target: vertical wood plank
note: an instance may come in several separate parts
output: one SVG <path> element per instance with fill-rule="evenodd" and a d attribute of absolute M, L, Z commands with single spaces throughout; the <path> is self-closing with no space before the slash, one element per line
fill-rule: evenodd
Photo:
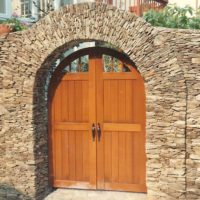
<path fill-rule="evenodd" d="M 69 176 L 69 153 L 68 149 L 69 151 L 68 137 L 68 133 L 67 131 L 63 131 L 62 134 L 61 138 L 61 142 L 62 158 L 62 178 L 63 180 L 67 180 Z"/>
<path fill-rule="evenodd" d="M 75 135 L 75 131 L 69 131 L 69 180 L 75 181 L 76 179 L 76 147 L 75 149 L 76 144 Z"/>
<path fill-rule="evenodd" d="M 118 108 L 119 110 L 118 106 L 119 108 L 118 104 L 119 106 L 118 93 L 118 80 L 114 80 L 110 81 L 110 90 L 112 91 L 111 94 L 110 102 L 111 112 L 111 117 L 112 123 L 118 122 Z"/>
<path fill-rule="evenodd" d="M 84 122 L 88 122 L 89 118 L 89 98 L 88 85 L 88 81 L 82 81 L 82 121 Z"/>
<path fill-rule="evenodd" d="M 126 172 L 127 182 L 129 183 L 133 183 L 133 172 L 134 168 L 133 167 L 135 163 L 133 161 L 134 154 L 133 153 L 133 139 L 132 132 L 127 132 L 126 135 Z M 133 97 L 133 92 L 134 94 L 133 87 L 133 81 L 129 80 L 126 80 L 126 104 L 126 122 L 129 123 L 134 123 L 133 118 L 133 104 L 134 106 Z"/>
<path fill-rule="evenodd" d="M 118 104 L 118 122 L 122 123 L 125 122 L 126 122 L 126 95 L 128 99 L 129 98 L 127 94 L 126 93 L 126 81 L 124 80 L 119 80 L 118 83 L 118 97 L 119 101 Z"/>
<path fill-rule="evenodd" d="M 87 131 L 83 131 L 82 134 L 83 153 L 83 159 L 82 157 L 83 163 L 82 162 L 83 170 L 83 174 L 82 172 L 83 180 L 85 181 L 89 181 L 89 170 L 91 170 L 89 163 L 89 132 Z M 82 110 L 82 121 L 84 122 L 88 122 L 89 118 L 89 94 L 88 85 L 88 81 L 82 81 L 82 105 L 83 103 Z"/>
<path fill-rule="evenodd" d="M 126 182 L 126 133 L 124 132 L 119 132 L 119 182 Z M 126 90 L 126 81 L 124 80 L 118 80 L 118 100 L 119 98 L 118 106 L 118 122 L 126 122 L 126 95 L 127 97 Z"/>
<path fill-rule="evenodd" d="M 111 132 L 104 132 L 104 167 L 105 181 L 107 182 L 111 182 L 112 180 L 112 136 Z"/>
<path fill-rule="evenodd" d="M 69 113 L 68 108 L 68 81 L 62 81 L 61 90 L 61 114 L 62 122 L 67 122 L 68 120 L 68 111 Z"/>
<path fill-rule="evenodd" d="M 118 182 L 119 180 L 119 145 L 118 147 L 119 141 L 119 133 L 117 132 L 113 132 L 111 133 L 112 135 L 112 182 Z M 119 106 L 118 97 L 118 80 L 112 80 L 111 83 L 111 92 L 112 90 L 111 97 L 111 117 L 112 123 L 114 123 L 118 122 L 118 104 Z"/>
<path fill-rule="evenodd" d="M 74 122 L 75 120 L 75 105 L 76 107 L 75 102 L 75 86 L 74 81 L 68 81 L 68 112 L 69 122 Z"/>
<path fill-rule="evenodd" d="M 124 132 L 120 132 L 118 133 L 119 135 L 119 156 L 118 160 L 119 166 L 119 182 L 124 183 L 126 183 L 127 178 L 126 175 L 126 133 Z"/>
<path fill-rule="evenodd" d="M 141 144 L 142 146 L 141 140 L 142 134 L 132 133 L 133 134 L 132 139 L 133 137 L 133 161 L 134 163 L 133 168 L 134 166 L 133 173 L 133 180 L 135 183 L 139 183 L 140 178 L 141 174 L 141 159 L 140 157 L 142 156 L 141 151 Z M 141 91 L 140 90 L 140 88 L 138 84 L 138 80 L 135 80 L 133 83 L 133 88 L 134 92 L 133 99 L 133 109 L 134 123 L 138 123 L 141 124 L 141 120 L 143 113 L 139 112 L 141 111 L 141 94 L 137 92 Z M 135 164 L 136 163 L 138 164 Z"/>
<path fill-rule="evenodd" d="M 119 147 L 118 149 L 119 139 L 118 141 L 119 133 L 117 132 L 110 132 L 111 135 L 112 133 L 112 162 L 111 160 L 112 166 L 112 182 L 118 182 L 119 180 Z"/>
<path fill-rule="evenodd" d="M 134 93 L 133 86 L 133 81 L 129 80 L 126 80 L 126 98 L 127 96 L 125 104 L 126 106 L 126 122 L 129 123 L 134 123 L 133 118 L 133 112 L 134 114 L 133 109 L 134 102 L 133 99 L 133 91 Z"/>
<path fill-rule="evenodd" d="M 112 133 L 110 132 L 104 132 L 104 171 L 105 181 L 107 182 L 111 182 L 112 180 Z M 104 80 L 104 84 L 103 88 L 104 92 L 103 99 L 104 97 L 104 104 L 103 121 L 104 123 L 109 122 L 111 122 L 111 89 L 110 80 Z"/>
<path fill-rule="evenodd" d="M 76 120 L 75 121 L 80 122 L 84 121 L 82 119 L 82 108 L 83 104 L 82 99 L 82 81 L 75 81 L 75 118 Z"/>
<path fill-rule="evenodd" d="M 98 189 L 104 189 L 104 140 L 103 121 L 104 121 L 103 116 L 104 99 L 103 94 L 104 96 L 103 89 L 103 80 L 102 76 L 103 70 L 103 65 L 102 56 L 100 55 L 96 55 L 95 63 L 96 71 L 96 102 L 97 108 L 96 106 L 97 112 L 97 124 L 99 124 L 101 128 L 101 134 L 100 141 L 98 138 L 97 143 L 97 185 Z"/>
<path fill-rule="evenodd" d="M 76 166 L 76 180 L 78 181 L 82 181 L 83 179 L 83 146 L 82 135 L 83 135 L 82 131 L 76 131 L 76 148 L 75 146 L 76 150 L 75 149 L 76 153 L 76 162 L 75 160 Z"/>
<path fill-rule="evenodd" d="M 61 140 L 61 136 L 62 132 L 58 130 L 57 129 L 54 133 L 55 135 L 54 140 L 55 138 L 55 165 L 56 179 L 61 180 L 62 180 L 62 154 L 61 147 L 62 147 L 61 143 L 62 145 Z"/>
<path fill-rule="evenodd" d="M 54 100 L 55 104 L 54 103 L 55 107 L 54 107 L 56 112 L 54 114 L 54 120 L 57 121 L 61 121 L 61 94 L 62 90 L 60 89 L 62 89 L 61 84 L 59 84 L 56 89 L 55 94 L 55 98 Z"/>
<path fill-rule="evenodd" d="M 91 169 L 89 165 L 89 138 L 88 131 L 84 131 L 82 132 L 83 146 L 83 180 L 85 181 L 89 181 L 89 172 Z"/>
<path fill-rule="evenodd" d="M 89 122 L 90 126 L 89 133 L 89 143 L 90 161 L 89 165 L 90 171 L 89 170 L 90 176 L 90 184 L 94 190 L 96 187 L 97 171 L 96 166 L 97 159 L 96 150 L 96 141 L 97 140 L 93 141 L 92 134 L 92 129 L 91 131 L 92 124 L 96 122 L 96 83 L 95 84 L 96 77 L 95 58 L 93 54 L 91 53 L 89 56 L 89 106 Z"/>
<path fill-rule="evenodd" d="M 126 177 L 127 183 L 133 183 L 133 170 L 134 170 L 133 166 L 135 163 L 133 161 L 134 154 L 133 153 L 133 141 L 132 134 L 134 133 L 130 132 L 127 132 L 126 135 L 126 149 L 125 147 L 126 155 L 126 169 L 125 167 Z"/>
<path fill-rule="evenodd" d="M 133 158 L 133 183 L 139 183 L 140 170 L 139 166 L 140 168 L 140 155 L 141 157 L 138 144 L 140 144 L 138 136 L 138 134 L 136 134 L 132 133 L 132 140 L 133 156 L 132 154 Z"/>
<path fill-rule="evenodd" d="M 76 143 L 75 138 L 75 131 L 70 131 L 68 132 L 69 134 L 69 180 L 71 180 L 75 181 L 76 177 L 76 166 L 75 159 L 76 151 L 75 147 Z M 68 112 L 69 122 L 74 122 L 75 120 L 75 81 L 68 81 Z"/>
<path fill-rule="evenodd" d="M 77 181 L 81 181 L 83 176 L 83 154 L 82 149 L 83 151 L 82 134 L 83 134 L 82 131 L 76 131 L 76 150 L 76 179 Z M 82 103 L 83 105 L 82 98 L 82 81 L 75 81 L 75 117 L 77 122 L 82 122 Z"/>
<path fill-rule="evenodd" d="M 106 122 L 108 122 L 106 123 L 111 122 L 111 91 L 110 80 L 104 80 L 104 96 L 103 94 L 104 98 L 104 114 L 103 112 L 104 123 Z"/>

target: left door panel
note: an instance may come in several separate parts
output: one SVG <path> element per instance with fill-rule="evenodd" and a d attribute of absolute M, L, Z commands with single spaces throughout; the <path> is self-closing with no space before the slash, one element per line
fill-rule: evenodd
<path fill-rule="evenodd" d="M 96 144 L 92 138 L 90 118 L 91 118 L 89 106 L 90 104 L 89 97 L 90 93 L 89 88 L 89 77 L 88 73 L 78 73 L 71 73 L 64 75 L 55 90 L 51 103 L 51 126 L 53 169 L 52 168 L 53 180 L 53 187 L 77 188 L 81 188 L 85 189 L 89 188 L 94 189 L 96 188 L 96 177 L 93 176 L 95 170 L 94 153 L 96 148 Z"/>

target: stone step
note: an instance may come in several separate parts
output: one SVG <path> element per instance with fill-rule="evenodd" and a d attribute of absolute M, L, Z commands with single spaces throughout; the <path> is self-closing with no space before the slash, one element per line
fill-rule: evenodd
<path fill-rule="evenodd" d="M 124 192 L 106 191 L 99 191 L 87 190 L 69 189 L 57 189 L 57 190 L 48 195 L 44 200 L 147 200 L 147 195 L 142 193 L 136 193 Z"/>

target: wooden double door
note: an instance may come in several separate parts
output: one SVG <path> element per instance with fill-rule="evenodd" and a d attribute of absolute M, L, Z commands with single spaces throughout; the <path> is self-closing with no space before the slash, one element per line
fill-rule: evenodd
<path fill-rule="evenodd" d="M 145 167 L 146 163 L 145 150 L 145 98 L 143 81 L 140 75 L 124 55 L 105 48 L 90 48 L 85 50 L 81 50 L 73 54 L 63 61 L 60 65 L 52 80 L 50 87 L 49 117 L 50 123 L 49 127 L 50 131 L 49 136 L 50 162 L 50 179 L 53 187 L 92 189 L 114 190 L 138 192 L 146 192 Z"/>

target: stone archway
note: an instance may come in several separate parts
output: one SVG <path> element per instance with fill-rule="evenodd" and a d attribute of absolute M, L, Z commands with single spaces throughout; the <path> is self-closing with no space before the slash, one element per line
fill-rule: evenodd
<path fill-rule="evenodd" d="M 3 182 L 18 189 L 32 198 L 39 199 L 43 197 L 49 191 L 48 178 L 48 159 L 47 130 L 48 123 L 47 116 L 47 100 L 45 97 L 45 85 L 51 63 L 65 50 L 82 41 L 95 40 L 110 43 L 122 49 L 134 62 L 145 81 L 147 106 L 147 124 L 146 128 L 147 136 L 146 148 L 147 154 L 147 181 L 148 195 L 149 199 L 185 199 L 186 183 L 185 176 L 186 166 L 185 161 L 186 157 L 185 136 L 186 96 L 185 87 L 185 81 L 183 72 L 179 66 L 177 60 L 176 49 L 170 42 L 175 33 L 170 33 L 154 28 L 142 20 L 129 12 L 121 11 L 113 7 L 104 4 L 90 3 L 81 4 L 66 6 L 59 10 L 51 13 L 40 21 L 29 30 L 20 33 L 10 34 L 3 43 L 2 51 L 4 51 L 3 62 L 3 84 L 4 91 L 3 104 L 3 128 L 5 135 L 4 140 L 6 152 L 2 159 L 2 166 L 4 173 Z"/>
<path fill-rule="evenodd" d="M 143 79 L 135 68 L 134 63 L 127 58 L 122 52 L 109 48 L 96 46 L 81 49 L 71 54 L 62 60 L 53 73 L 48 89 L 48 104 L 49 128 L 48 132 L 49 150 L 49 176 L 52 186 L 59 188 L 67 188 L 104 190 L 137 192 L 146 193 L 146 162 L 145 147 L 146 139 L 145 135 L 146 123 L 146 110 L 144 83 Z"/>

